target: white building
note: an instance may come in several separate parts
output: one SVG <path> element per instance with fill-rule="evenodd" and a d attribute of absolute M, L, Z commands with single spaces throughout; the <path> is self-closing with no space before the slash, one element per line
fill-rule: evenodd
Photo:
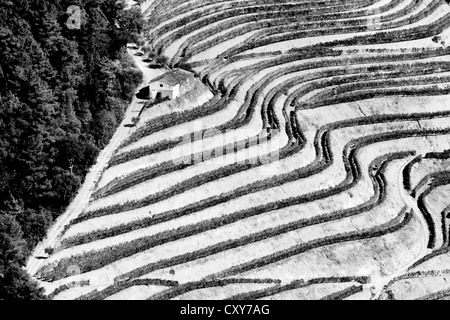
<path fill-rule="evenodd" d="M 154 79 L 149 83 L 149 89 L 151 98 L 156 99 L 157 97 L 164 98 L 168 98 L 171 100 L 175 99 L 185 92 L 188 85 L 192 82 L 195 76 L 191 73 L 180 69 L 177 69 L 166 73 L 161 76 Z"/>

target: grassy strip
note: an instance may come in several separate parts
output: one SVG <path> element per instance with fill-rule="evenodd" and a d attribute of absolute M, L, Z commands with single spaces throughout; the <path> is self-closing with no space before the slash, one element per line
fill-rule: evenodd
<path fill-rule="evenodd" d="M 404 208 L 397 218 L 384 225 L 368 231 L 362 232 L 355 232 L 343 234 L 309 242 L 304 244 L 297 245 L 289 249 L 281 251 L 275 254 L 240 265 L 229 269 L 216 275 L 205 278 L 204 281 L 217 280 L 215 279 L 234 275 L 235 274 L 268 265 L 313 249 L 340 243 L 375 238 L 395 232 L 401 229 L 409 223 L 412 218 L 412 214 L 407 212 L 407 208 Z M 136 274 L 146 274 L 148 270 L 153 269 L 155 270 L 172 265 L 180 264 L 180 262 L 175 261 L 171 263 L 166 262 L 158 263 L 160 267 L 152 266 L 153 267 L 147 266 L 145 271 L 140 269 L 126 274 L 125 277 L 132 277 L 139 276 Z M 152 299 L 160 299 L 165 296 L 152 296 Z M 166 292 L 165 295 L 171 295 L 171 292 Z M 336 278 L 337 281 L 343 278 Z"/>
<path fill-rule="evenodd" d="M 186 60 L 213 47 L 243 34 L 274 27 L 288 24 L 297 23 L 297 28 L 306 30 L 316 28 L 320 26 L 325 27 L 329 27 L 333 24 L 335 24 L 334 20 L 348 18 L 356 18 L 375 13 L 377 10 L 367 10 L 353 11 L 359 8 L 363 8 L 367 2 L 361 2 L 358 4 L 346 4 L 335 7 L 329 7 L 317 9 L 310 8 L 290 13 L 281 12 L 277 15 L 270 15 L 269 19 L 265 19 L 267 15 L 262 16 L 256 15 L 232 18 L 232 20 L 228 19 L 221 23 L 213 25 L 214 27 L 201 31 L 190 37 L 181 45 L 175 57 L 183 56 Z M 402 0 L 396 0 L 391 2 L 386 6 L 380 8 L 381 11 L 390 10 L 386 7 L 393 7 Z M 367 23 L 366 19 L 360 19 L 359 21 L 343 22 L 355 24 Z M 206 39 L 216 35 L 220 32 L 220 35 L 200 44 L 199 43 Z M 348 10 L 348 12 L 342 13 L 335 13 L 341 10 Z M 236 25 L 243 25 L 236 29 Z M 223 32 L 229 29 L 233 29 L 227 32 Z M 298 24 L 299 20 L 303 23 Z"/>
<path fill-rule="evenodd" d="M 242 219 L 257 215 L 262 213 L 287 207 L 296 204 L 305 203 L 334 195 L 339 193 L 347 189 L 349 185 L 353 185 L 355 181 L 361 174 L 355 156 L 357 149 L 369 144 L 388 139 L 394 139 L 399 136 L 403 137 L 424 135 L 423 131 L 412 130 L 407 133 L 391 133 L 362 138 L 347 145 L 344 158 L 347 174 L 346 180 L 337 187 L 286 200 L 276 202 L 246 210 L 243 210 L 232 215 L 215 219 L 201 224 L 179 228 L 178 230 L 165 232 L 157 235 L 106 248 L 98 252 L 91 252 L 87 253 L 82 256 L 75 256 L 60 260 L 51 273 L 50 277 L 64 277 L 66 268 L 63 266 L 68 266 L 77 263 L 83 272 L 97 269 L 114 261 L 120 257 L 123 258 L 164 243 L 190 236 L 236 222 Z M 231 241 L 233 247 L 242 245 L 249 242 L 261 241 L 261 236 L 264 240 L 269 236 L 271 237 L 303 227 L 314 221 L 314 224 L 323 222 L 322 219 L 328 220 L 328 217 L 319 217 L 308 222 L 302 221 L 269 231 L 263 232 L 259 235 L 252 235 L 249 239 L 243 238 L 236 241 Z M 217 250 L 214 245 L 212 248 L 205 250 L 205 254 L 212 251 Z M 230 243 L 224 245 L 229 249 Z"/>
<path fill-rule="evenodd" d="M 385 198 L 384 187 L 386 183 L 382 175 L 385 168 L 384 164 L 387 159 L 391 160 L 403 157 L 411 153 L 401 153 L 388 157 L 382 157 L 372 163 L 370 169 L 372 182 L 374 186 L 375 194 L 367 203 L 358 206 L 351 210 L 345 210 L 333 213 L 332 216 L 342 218 L 349 215 L 353 215 L 373 209 L 381 203 Z M 72 246 L 94 241 L 144 228 L 153 225 L 154 221 L 151 217 L 132 223 L 126 224 L 110 229 L 77 236 L 71 239 L 67 239 L 64 243 L 65 246 Z M 172 241 L 180 237 L 184 237 L 189 235 L 183 234 L 183 227 L 174 231 L 170 231 L 155 235 L 154 239 L 161 239 L 154 245 L 160 245 L 165 243 L 169 239 Z M 208 221 L 213 225 L 208 229 L 212 229 L 217 225 L 222 226 L 226 223 L 232 223 L 239 219 L 244 219 L 239 215 L 233 219 L 231 214 L 225 218 Z M 310 219 L 308 223 L 314 223 L 323 222 L 323 216 L 320 216 L 315 219 Z M 353 181 L 350 185 L 346 186 L 346 189 L 350 188 L 358 182 L 359 178 Z M 201 227 L 206 228 L 208 223 L 206 220 Z M 251 217 L 246 215 L 244 218 Z M 303 225 L 306 222 L 302 221 Z"/>
<path fill-rule="evenodd" d="M 430 24 L 409 29 L 393 31 L 377 32 L 376 34 L 356 36 L 349 39 L 330 41 L 320 45 L 325 47 L 364 45 L 390 43 L 393 39 L 397 42 L 409 41 L 431 37 L 434 35 L 442 33 L 450 24 L 450 14 L 449 14 Z M 235 55 L 264 46 L 280 42 L 302 38 L 315 37 L 329 35 L 371 31 L 369 26 L 359 26 L 359 27 L 327 29 L 310 31 L 296 31 L 294 26 L 287 27 L 267 31 L 267 37 L 234 48 L 220 55 L 225 56 Z M 431 14 L 438 6 L 442 4 L 442 0 L 435 0 L 432 6 L 427 7 L 420 15 L 416 15 L 414 20 L 419 20 Z M 383 27 L 389 29 L 394 27 L 398 27 L 410 24 L 411 20 L 407 19 L 402 21 L 403 24 L 398 23 L 394 26 L 390 24 Z M 298 48 L 299 51 L 305 48 Z"/>
<path fill-rule="evenodd" d="M 291 290 L 305 286 L 323 283 L 335 283 L 355 281 L 354 279 L 365 282 L 367 279 L 359 278 L 338 278 L 333 277 L 331 278 L 323 278 L 313 279 L 306 282 L 302 280 L 293 282 L 285 286 L 281 286 L 279 281 L 273 281 L 268 282 L 264 279 L 255 279 L 255 281 L 242 283 L 272 283 L 276 285 L 269 288 L 236 295 L 226 299 L 227 300 L 254 300 L 262 298 L 264 294 L 268 293 L 279 292 Z M 218 284 L 218 286 L 223 283 L 227 283 L 231 280 L 232 282 L 235 279 L 223 279 L 225 280 L 204 281 L 188 283 L 178 288 L 170 289 L 166 291 L 150 297 L 150 300 L 166 300 L 178 297 L 188 292 L 194 291 L 199 289 L 206 285 L 209 287 L 212 284 Z M 257 292 L 261 296 L 256 297 Z"/>
<path fill-rule="evenodd" d="M 171 287 L 175 287 L 180 285 L 177 281 L 164 280 L 160 279 L 134 279 L 130 281 L 116 283 L 112 286 L 100 291 L 96 290 L 87 294 L 77 298 L 76 300 L 103 300 L 115 294 L 125 290 L 132 287 L 139 286 L 152 286 Z"/>
<path fill-rule="evenodd" d="M 327 237 L 309 242 L 304 244 L 297 245 L 268 256 L 263 257 L 228 269 L 210 277 L 226 277 L 231 276 L 275 263 L 300 254 L 304 252 L 318 248 L 346 242 L 353 242 L 363 240 L 371 239 L 384 236 L 398 231 L 405 227 L 411 220 L 413 216 L 411 212 L 408 212 L 408 208 L 404 208 L 397 217 L 388 223 L 373 229 L 367 231 L 346 233 L 340 235 Z"/>
<path fill-rule="evenodd" d="M 313 16 L 319 16 L 314 20 L 322 20 L 326 18 L 336 20 L 337 16 L 331 17 L 322 17 L 322 14 L 329 13 L 334 13 L 341 10 L 358 9 L 368 4 L 371 0 L 358 0 L 351 4 L 338 4 L 335 6 L 324 7 L 322 1 L 314 1 L 301 5 L 289 3 L 258 6 L 251 6 L 223 11 L 217 11 L 213 7 L 214 14 L 210 15 L 206 15 L 202 12 L 195 13 L 191 16 L 187 16 L 164 26 L 153 31 L 149 39 L 152 42 L 158 39 L 153 46 L 156 52 L 161 53 L 166 46 L 187 35 L 207 26 L 213 26 L 205 33 L 212 35 L 244 23 L 265 20 L 269 19 L 274 20 L 278 19 L 284 21 L 290 17 L 298 17 L 290 21 L 299 21 L 299 16 L 303 16 L 302 20 L 311 21 Z M 305 28 L 311 28 L 312 24 L 305 24 Z M 203 36 L 199 40 L 205 37 Z M 223 23 L 219 22 L 226 21 Z"/>
<path fill-rule="evenodd" d="M 337 96 L 373 88 L 381 89 L 396 86 L 406 86 L 441 83 L 449 81 L 450 77 L 446 76 L 434 78 L 416 79 L 403 79 L 403 77 L 407 77 L 427 75 L 434 75 L 450 71 L 450 63 L 434 62 L 429 63 L 379 65 L 371 67 L 366 67 L 367 71 L 363 71 L 359 74 L 355 74 L 358 69 L 354 70 L 350 69 L 345 70 L 339 70 L 338 77 L 330 71 L 328 77 L 317 82 L 310 83 L 295 91 L 295 105 L 300 109 L 308 109 L 316 107 L 316 105 L 323 106 L 328 105 L 322 102 L 333 102 Z M 322 90 L 303 103 L 298 102 L 302 97 L 310 92 L 321 89 Z"/>
<path fill-rule="evenodd" d="M 408 121 L 420 119 L 429 119 L 449 116 L 450 112 L 428 113 L 421 113 L 406 115 L 393 115 L 366 117 L 348 121 L 343 121 L 325 126 L 319 131 L 315 138 L 314 144 L 316 151 L 316 158 L 310 166 L 292 171 L 292 172 L 253 183 L 238 189 L 227 197 L 211 198 L 181 209 L 190 213 L 216 205 L 243 195 L 262 190 L 269 186 L 273 187 L 281 185 L 285 183 L 303 178 L 309 175 L 317 173 L 331 165 L 332 158 L 328 146 L 329 132 L 341 128 L 349 127 L 357 125 L 364 125 L 379 122 L 404 121 Z M 161 194 L 141 200 L 113 206 L 85 213 L 77 219 L 73 220 L 72 225 L 92 218 L 128 211 L 144 207 L 157 202 Z M 208 177 L 194 177 L 195 180 L 189 180 L 170 191 L 176 193 L 176 190 L 185 190 L 193 183 L 208 181 Z M 239 170 L 246 169 L 233 166 L 224 169 L 229 171 L 225 174 L 231 174 Z M 283 158 L 285 154 L 284 150 L 279 154 Z M 248 170 L 252 166 L 246 166 Z M 290 151 L 295 152 L 295 148 Z M 285 151 L 288 156 L 289 151 Z M 166 195 L 170 194 L 167 191 Z"/>
<path fill-rule="evenodd" d="M 51 293 L 47 296 L 49 300 L 53 300 L 57 295 L 63 292 L 76 287 L 83 287 L 91 285 L 89 280 L 85 280 L 83 281 L 76 281 L 72 282 L 62 285 L 57 288 Z"/>
<path fill-rule="evenodd" d="M 417 299 L 415 300 L 440 300 L 442 299 L 450 296 L 450 289 L 445 289 L 435 293 L 424 296 Z"/>
<path fill-rule="evenodd" d="M 412 86 L 432 85 L 441 84 L 450 82 L 450 76 L 444 76 L 440 77 L 433 75 L 433 77 L 414 79 L 409 79 L 402 78 L 398 79 L 389 78 L 391 76 L 402 77 L 406 74 L 411 75 L 417 74 L 418 75 L 422 75 L 419 70 L 411 70 L 407 72 L 399 71 L 389 74 L 382 73 L 378 74 L 372 74 L 365 77 L 360 77 L 358 78 L 376 79 L 378 78 L 383 79 L 388 78 L 388 80 L 373 81 L 369 81 L 346 84 L 342 83 L 336 87 L 325 89 L 316 95 L 312 97 L 306 102 L 306 106 L 300 106 L 299 109 L 308 109 L 316 107 L 318 103 L 319 106 L 325 102 L 333 101 L 337 95 L 346 94 L 350 93 L 352 96 L 355 91 L 365 92 L 363 91 L 367 90 L 375 89 L 379 92 L 386 88 L 395 87 L 401 87 L 394 90 L 399 94 L 403 92 L 409 93 L 417 91 L 421 91 L 421 88 L 415 88 Z M 403 88 L 407 86 L 412 88 Z M 345 81 L 346 79 L 340 79 Z"/>
<path fill-rule="evenodd" d="M 295 2 L 298 5 L 311 5 L 311 0 L 291 1 L 293 0 L 259 0 L 239 1 L 224 3 L 229 0 L 216 0 L 214 1 L 198 1 L 194 5 L 191 3 L 186 6 L 170 11 L 157 17 L 149 23 L 148 28 L 152 30 L 158 27 L 161 23 L 185 14 L 196 9 L 202 8 L 202 13 L 208 14 L 218 12 L 218 10 L 223 10 L 227 9 L 260 5 L 274 4 L 293 3 Z M 184 22 L 187 23 L 201 17 L 200 15 L 190 14 L 184 17 Z M 180 27 L 184 23 L 179 18 L 177 23 Z M 327 2 L 321 2 L 323 6 Z M 334 1 L 336 5 L 339 2 Z M 176 27 L 174 24 L 171 28 Z M 206 8 L 207 5 L 210 8 Z"/>
<path fill-rule="evenodd" d="M 420 155 L 416 157 L 413 160 L 407 164 L 403 170 L 402 174 L 403 176 L 403 183 L 404 189 L 410 192 L 412 191 L 411 178 L 411 173 L 415 165 L 421 162 L 422 160 L 422 156 Z"/>
<path fill-rule="evenodd" d="M 152 178 L 178 170 L 185 169 L 187 165 L 180 164 L 177 166 L 170 167 L 171 163 L 169 162 L 156 167 L 142 170 L 126 177 L 117 178 L 104 188 L 96 192 L 95 196 L 106 196 L 126 189 L 127 188 Z M 386 66 L 365 67 L 355 70 L 366 70 L 370 69 L 372 71 L 379 70 L 383 70 L 384 72 L 379 74 L 359 75 L 343 78 L 336 78 L 328 79 L 323 82 L 316 83 L 308 88 L 308 90 L 313 90 L 328 85 L 334 85 L 342 83 L 346 83 L 350 81 L 366 79 L 371 79 L 388 77 L 392 75 L 386 71 L 399 66 L 393 65 L 388 65 Z M 399 71 L 393 74 L 395 76 L 400 76 L 416 74 L 425 68 L 426 72 L 433 72 L 436 65 L 436 63 L 425 63 L 414 66 L 414 64 L 407 72 Z M 345 70 L 333 70 L 320 73 L 320 75 L 308 77 L 302 77 L 294 79 L 293 83 L 303 80 L 304 81 L 321 76 L 330 76 L 333 74 L 344 74 L 352 71 L 347 69 Z M 449 66 L 440 64 L 438 67 L 441 71 L 447 70 Z M 267 96 L 263 105 L 267 106 Z M 274 88 L 269 95 L 273 93 L 278 87 Z M 266 114 L 266 110 L 263 109 L 263 114 Z M 316 102 L 314 106 L 320 106 Z M 298 70 L 295 67 L 292 71 Z M 296 95 L 300 94 L 297 90 Z M 245 148 L 249 147 L 248 143 Z M 304 90 L 300 92 L 304 94 Z M 275 126 L 279 126 L 278 122 Z M 195 155 L 193 159 L 197 159 Z M 262 118 L 267 118 L 266 115 Z M 355 89 L 354 85 L 352 88 Z"/>
<path fill-rule="evenodd" d="M 436 85 L 428 86 L 429 87 L 419 88 L 409 87 L 393 88 L 373 89 L 351 92 L 341 95 L 336 96 L 331 99 L 321 101 L 320 105 L 324 106 L 336 104 L 339 104 L 361 100 L 378 98 L 382 97 L 397 96 L 404 96 L 402 97 L 411 96 L 423 96 L 444 95 L 450 93 L 450 88 L 446 88 L 444 89 Z M 313 105 L 313 107 L 319 107 L 319 105 Z"/>
<path fill-rule="evenodd" d="M 343 290 L 329 295 L 321 299 L 322 300 L 342 300 L 351 296 L 355 294 L 363 291 L 363 286 L 361 285 L 354 285 L 350 287 Z"/>
<path fill-rule="evenodd" d="M 120 192 L 144 182 L 157 177 L 185 169 L 193 166 L 199 163 L 208 161 L 215 158 L 224 156 L 254 147 L 259 144 L 269 142 L 272 138 L 272 133 L 266 134 L 262 133 L 254 137 L 252 137 L 223 146 L 194 154 L 181 158 L 164 162 L 155 166 L 150 167 L 138 170 L 128 175 L 119 177 L 113 180 L 93 194 L 94 199 L 98 199 L 104 197 Z"/>
<path fill-rule="evenodd" d="M 345 25 L 369 25 L 367 19 L 362 19 L 356 20 L 356 18 L 374 14 L 379 14 L 384 12 L 390 10 L 401 2 L 400 0 L 395 0 L 378 9 L 354 11 L 357 9 L 364 7 L 364 2 L 357 6 L 350 4 L 343 5 L 342 9 L 351 9 L 347 12 L 338 12 L 337 8 L 330 7 L 328 8 L 322 8 L 318 13 L 316 9 L 308 10 L 301 19 L 301 24 L 297 16 L 284 16 L 277 19 L 274 17 L 269 20 L 251 20 L 252 17 L 245 19 L 238 19 L 218 25 L 214 31 L 208 30 L 199 33 L 189 38 L 183 45 L 189 47 L 193 47 L 189 51 L 185 53 L 185 58 L 188 59 L 214 46 L 243 34 L 258 30 L 262 30 L 262 34 L 273 33 L 274 28 L 289 28 L 296 31 L 301 30 L 307 30 L 321 28 L 325 29 Z M 240 28 L 232 30 L 227 33 L 196 46 L 200 41 L 242 23 L 248 23 Z M 411 11 L 412 7 L 408 6 L 397 14 L 400 16 Z M 388 21 L 393 18 L 389 16 L 380 17 L 380 22 Z M 346 21 L 341 21 L 344 19 L 353 19 Z M 339 24 L 334 21 L 339 19 Z M 315 23 L 307 23 L 307 22 L 315 21 Z M 268 31 L 264 29 L 273 30 Z"/>
<path fill-rule="evenodd" d="M 94 196 L 99 195 L 105 196 L 125 189 L 119 187 L 118 191 L 113 189 L 111 186 L 116 184 L 120 179 L 120 183 L 127 184 L 122 180 L 138 180 L 133 185 L 157 176 L 149 175 L 151 172 L 158 172 L 160 176 L 174 170 L 167 171 L 166 168 L 171 163 L 166 163 L 159 167 L 142 170 L 140 175 L 137 173 L 132 176 L 118 178 L 103 189 L 98 191 Z M 145 147 L 140 149 L 131 151 L 124 154 L 120 154 L 120 163 L 132 160 L 148 154 L 149 151 L 145 150 Z M 330 76 L 333 74 L 344 74 L 349 72 L 344 70 L 332 70 L 328 72 L 323 72 L 313 76 L 308 76 L 298 77 L 293 81 L 289 82 L 290 84 L 301 81 L 308 81 L 312 79 L 316 79 L 322 76 Z M 269 123 L 267 121 L 267 110 L 268 104 L 273 110 L 273 100 L 268 103 L 268 97 L 266 97 L 264 101 L 264 107 L 262 111 L 263 117 L 263 121 L 266 127 Z M 281 71 L 276 72 L 276 76 L 289 73 L 296 72 L 304 69 L 301 67 L 288 68 L 285 72 Z M 279 127 L 280 125 L 278 119 L 272 115 L 273 121 L 270 123 L 272 127 Z M 274 75 L 268 79 L 265 78 L 265 83 L 258 92 L 265 89 L 272 79 Z M 279 86 L 275 87 L 277 88 L 272 89 L 269 95 L 274 94 Z M 255 99 L 253 99 L 251 108 L 254 108 Z M 179 170 L 185 168 L 186 166 L 179 165 Z M 387 66 L 384 66 L 382 70 L 386 70 Z M 360 70 L 367 70 L 367 68 L 360 68 Z M 110 190 L 112 192 L 103 192 L 106 190 Z M 207 154 L 212 153 L 209 150 Z M 423 67 L 421 64 L 418 68 Z M 242 143 L 238 143 L 238 145 L 242 145 Z M 248 145 L 244 147 L 248 149 Z M 198 159 L 195 155 L 194 159 Z M 224 148 L 229 150 L 229 147 Z M 142 176 L 142 179 L 138 178 Z"/>
<path fill-rule="evenodd" d="M 318 56 L 327 57 L 336 57 L 340 55 L 340 52 L 335 52 L 324 49 L 317 51 L 318 48 L 312 48 L 300 54 L 287 55 L 274 60 L 261 62 L 252 67 L 241 70 L 244 75 L 247 70 L 253 70 L 252 74 L 238 79 L 230 88 L 226 96 L 217 101 L 209 103 L 200 109 L 204 111 L 209 110 L 214 110 L 211 114 L 226 107 L 226 102 L 234 99 L 239 87 L 248 77 L 258 73 L 254 70 L 261 70 L 271 67 L 296 61 L 314 58 Z M 435 51 L 420 52 L 416 52 L 408 54 L 392 55 L 387 55 L 379 57 L 357 57 L 337 59 L 334 61 L 322 61 L 305 63 L 302 69 L 297 69 L 297 71 L 318 68 L 351 64 L 390 61 L 400 61 L 407 58 L 412 59 L 421 59 L 435 57 L 448 54 L 450 50 L 441 50 L 436 49 Z M 126 146 L 138 141 L 144 137 L 168 127 L 173 126 L 196 119 L 200 116 L 209 115 L 209 113 L 203 113 L 199 111 L 193 112 L 189 111 L 176 116 L 171 115 L 158 118 L 151 121 L 144 127 L 139 129 L 124 142 L 121 147 Z M 109 167 L 126 162 L 128 157 L 123 158 L 114 157 Z M 226 130 L 230 128 L 226 126 L 235 125 L 236 116 L 232 121 L 214 129 L 221 130 Z M 189 138 L 202 137 L 205 131 L 191 134 Z M 180 137 L 169 146 L 177 145 L 187 137 Z M 241 59 L 239 57 L 234 59 L 230 59 L 230 63 Z M 152 152 L 148 148 L 145 152 Z M 211 104 L 217 107 L 210 108 Z M 156 148 L 159 152 L 163 149 Z M 220 99 L 217 95 L 215 100 Z"/>
<path fill-rule="evenodd" d="M 281 282 L 279 280 L 269 279 L 249 279 L 234 278 L 228 279 L 206 281 L 190 282 L 177 287 L 155 295 L 148 300 L 169 300 L 187 293 L 198 290 L 209 288 L 220 287 L 224 287 L 229 285 L 240 284 L 272 284 L 277 285 Z"/>
<path fill-rule="evenodd" d="M 303 288 L 314 285 L 321 284 L 345 283 L 352 282 L 356 282 L 364 284 L 368 283 L 370 279 L 367 277 L 330 277 L 328 278 L 321 278 L 311 279 L 307 281 L 303 280 L 297 280 L 283 286 L 278 286 L 266 289 L 250 292 L 243 294 L 233 296 L 228 300 L 256 300 L 276 295 L 284 292 L 298 289 Z"/>

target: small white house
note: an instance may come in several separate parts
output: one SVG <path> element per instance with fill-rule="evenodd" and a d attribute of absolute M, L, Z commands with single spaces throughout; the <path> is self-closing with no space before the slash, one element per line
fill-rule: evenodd
<path fill-rule="evenodd" d="M 181 69 L 177 69 L 166 73 L 150 81 L 149 85 L 149 89 L 151 98 L 156 99 L 157 97 L 164 98 L 168 98 L 171 100 L 175 99 L 185 92 L 186 88 L 191 82 L 194 78 L 193 74 L 187 71 Z"/>

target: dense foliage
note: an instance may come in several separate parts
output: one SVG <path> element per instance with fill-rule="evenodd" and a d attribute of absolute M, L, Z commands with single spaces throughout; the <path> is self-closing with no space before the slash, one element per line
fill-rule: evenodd
<path fill-rule="evenodd" d="M 108 142 L 123 117 L 127 103 L 131 100 L 137 86 L 142 80 L 142 74 L 133 64 L 125 49 L 127 42 L 136 41 L 144 22 L 139 7 L 124 11 L 124 5 L 114 0 L 18 0 L 14 1 L 0 0 L 0 299 L 34 299 L 43 298 L 42 293 L 22 269 L 31 250 L 44 236 L 49 226 L 64 210 L 79 188 L 88 169 L 94 162 L 98 153 Z M 68 8 L 74 5 L 78 6 L 81 20 L 78 28 L 73 13 Z"/>

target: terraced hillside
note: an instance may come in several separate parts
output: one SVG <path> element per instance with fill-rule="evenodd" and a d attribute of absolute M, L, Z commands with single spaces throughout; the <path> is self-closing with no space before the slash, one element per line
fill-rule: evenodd
<path fill-rule="evenodd" d="M 450 168 L 450 43 L 450 6 L 443 0 L 154 0 L 144 6 L 148 21 L 146 37 L 154 53 L 168 57 L 170 67 L 190 66 L 205 87 L 194 99 L 182 98 L 178 109 L 161 104 L 143 112 L 141 122 L 120 141 L 97 183 L 88 205 L 68 221 L 58 237 L 50 243 L 54 253 L 32 271 L 53 299 L 376 299 L 445 298 L 450 296 L 449 214 Z"/>

